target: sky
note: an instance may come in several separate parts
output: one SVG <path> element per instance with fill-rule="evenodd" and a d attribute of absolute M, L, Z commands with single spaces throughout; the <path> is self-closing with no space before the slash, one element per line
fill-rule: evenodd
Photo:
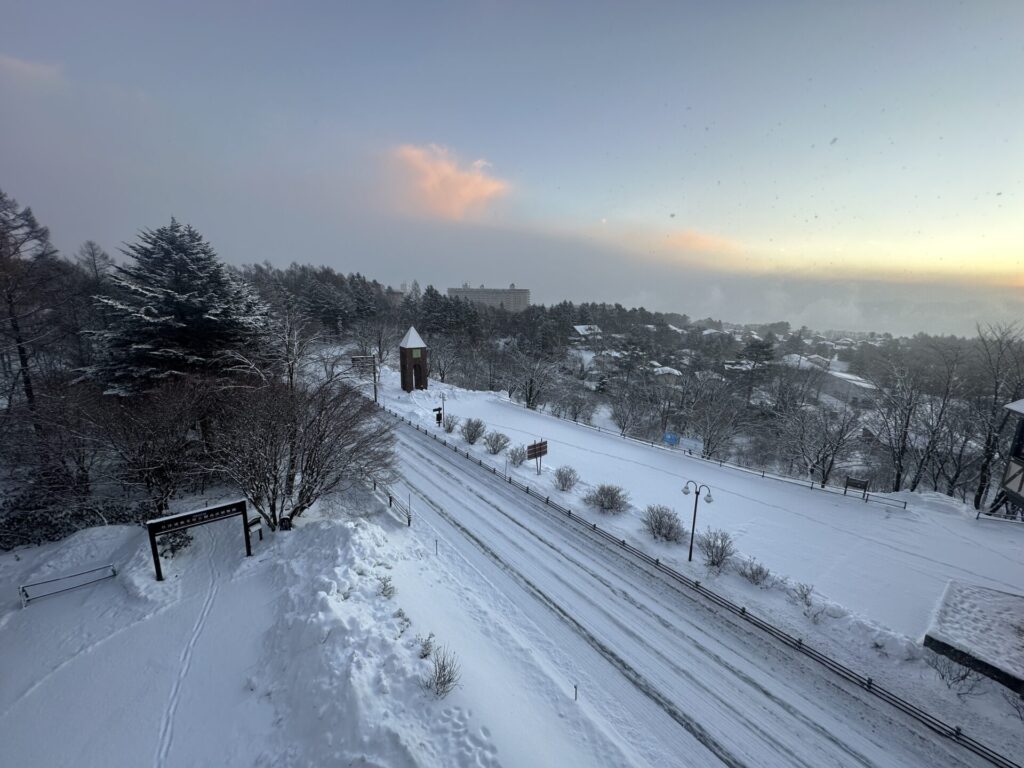
<path fill-rule="evenodd" d="M 319 263 L 391 284 L 528 286 L 535 302 L 605 301 L 746 323 L 785 320 L 811 328 L 971 334 L 978 323 L 1024 320 L 1024 2 L 842 2 L 600 3 L 88 2 L 4 0 L 0 30 L 0 188 L 34 210 L 62 252 L 73 253 L 88 238 L 114 252 L 142 230 L 178 219 L 196 225 L 227 262 Z"/>

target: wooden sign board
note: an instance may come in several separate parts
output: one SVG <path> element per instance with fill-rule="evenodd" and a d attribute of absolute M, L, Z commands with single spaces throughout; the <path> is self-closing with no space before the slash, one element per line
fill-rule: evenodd
<path fill-rule="evenodd" d="M 537 459 L 548 454 L 548 445 L 547 441 L 540 441 L 535 443 L 531 443 L 527 448 L 527 459 Z"/>
<path fill-rule="evenodd" d="M 154 519 L 146 522 L 157 580 L 162 582 L 163 576 L 156 541 L 157 536 L 181 530 L 235 516 L 242 516 L 244 536 L 247 557 L 252 555 L 250 532 L 246 502 L 241 500 L 231 503 L 195 511 L 176 514 Z"/>

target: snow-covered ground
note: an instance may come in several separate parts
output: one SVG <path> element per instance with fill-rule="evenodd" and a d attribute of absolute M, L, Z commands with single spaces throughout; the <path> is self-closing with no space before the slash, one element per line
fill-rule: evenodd
<path fill-rule="evenodd" d="M 425 426 L 433 426 L 432 408 L 440 404 L 440 393 L 445 392 L 447 413 L 482 419 L 490 429 L 509 434 L 513 445 L 545 438 L 550 446 L 542 477 L 532 475 L 532 465 L 520 468 L 524 478 L 531 476 L 564 504 L 582 509 L 581 495 L 598 483 L 615 483 L 630 491 L 634 509 L 608 522 L 611 529 L 642 538 L 641 513 L 647 504 L 664 504 L 676 509 L 689 528 L 694 497 L 680 494 L 687 478 L 712 487 L 714 503 L 698 505 L 698 531 L 710 527 L 729 530 L 743 554 L 756 557 L 776 573 L 814 586 L 816 591 L 849 611 L 920 641 L 949 580 L 956 579 L 1008 592 L 1024 591 L 1024 526 L 989 520 L 975 521 L 973 510 L 940 494 L 895 494 L 895 498 L 909 501 L 907 510 L 871 504 L 757 476 L 688 457 L 682 452 L 653 448 L 525 409 L 498 393 L 468 391 L 431 381 L 431 389 L 407 394 L 400 390 L 397 373 L 385 369 L 382 375 L 383 403 Z M 575 467 L 582 483 L 569 495 L 554 489 L 552 470 L 563 464 Z M 482 443 L 471 449 L 486 457 Z M 490 459 L 503 466 L 504 455 Z"/>
<path fill-rule="evenodd" d="M 540 766 L 792 765 L 925 766 L 981 765 L 977 758 L 728 614 L 721 613 L 589 535 L 567 526 L 544 506 L 406 426 L 395 430 L 401 480 L 393 489 L 413 502 L 413 526 L 400 525 L 370 494 L 354 493 L 299 519 L 293 532 L 269 534 L 246 559 L 237 520 L 197 528 L 193 545 L 165 563 L 166 582 L 155 582 L 145 532 L 138 527 L 86 529 L 63 541 L 0 555 L 0 736 L 4 766 Z M 678 495 L 680 465 L 717 471 L 714 504 L 700 507 L 701 518 L 736 532 L 743 550 L 759 555 L 777 572 L 815 582 L 823 594 L 800 606 L 784 586 L 759 589 L 732 572 L 713 577 L 685 561 L 684 547 L 649 542 L 632 514 L 601 523 L 782 626 L 1011 757 L 1024 753 L 1024 727 L 990 685 L 964 703 L 923 663 L 918 643 L 884 626 L 876 610 L 891 598 L 879 593 L 852 613 L 847 593 L 801 574 L 820 566 L 830 545 L 842 565 L 833 584 L 872 575 L 857 557 L 841 561 L 841 548 L 858 545 L 888 572 L 872 576 L 899 603 L 904 580 L 927 596 L 931 580 L 912 576 L 929 561 L 933 580 L 956 566 L 997 581 L 1016 578 L 1021 564 L 1009 545 L 1003 566 L 969 558 L 924 560 L 925 544 L 910 546 L 914 535 L 953 538 L 971 530 L 991 552 L 1019 533 L 1012 526 L 990 527 L 923 503 L 906 513 L 839 499 L 709 466 L 525 411 L 493 396 L 445 388 L 451 413 L 480 416 L 519 439 L 545 436 L 552 446 L 548 467 L 572 462 L 587 481 L 629 484 L 640 505 L 647 482 Z M 17 585 L 105 561 L 117 566 L 118 576 L 20 607 Z M 462 683 L 447 699 L 437 699 L 420 684 L 430 664 L 421 657 L 422 639 L 429 636 L 458 655 Z M 438 391 L 404 395 L 388 372 L 383 390 L 388 403 L 428 422 Z M 780 533 L 796 520 L 804 526 L 802 547 Z M 758 551 L 754 544 L 773 533 L 785 546 Z M 182 510 L 217 502 L 210 498 L 179 501 Z M 525 465 L 515 472 L 552 487 Z M 898 546 L 887 546 L 887 526 L 894 526 Z M 849 527 L 864 514 L 873 525 Z M 381 594 L 388 577 L 396 594 Z"/>

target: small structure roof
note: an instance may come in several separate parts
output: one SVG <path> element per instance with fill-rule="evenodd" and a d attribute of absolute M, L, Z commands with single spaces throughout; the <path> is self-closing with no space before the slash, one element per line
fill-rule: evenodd
<path fill-rule="evenodd" d="M 601 329 L 596 325 L 590 324 L 588 325 L 574 325 L 573 328 L 577 334 L 584 337 L 590 335 L 601 334 Z"/>
<path fill-rule="evenodd" d="M 427 346 L 423 341 L 414 327 L 411 325 L 407 332 L 401 341 L 399 345 L 400 348 L 426 348 Z"/>
<path fill-rule="evenodd" d="M 1024 399 L 1012 402 L 1003 407 L 1006 409 L 1018 414 L 1024 415 Z"/>

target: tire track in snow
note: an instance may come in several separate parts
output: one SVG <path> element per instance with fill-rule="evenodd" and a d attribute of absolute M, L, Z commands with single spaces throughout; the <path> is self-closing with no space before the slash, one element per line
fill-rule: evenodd
<path fill-rule="evenodd" d="M 159 741 L 159 747 L 154 764 L 156 768 L 164 768 L 174 737 L 174 720 L 179 703 L 182 685 L 190 669 L 193 653 L 204 628 L 219 590 L 219 572 L 216 566 L 215 548 L 212 536 L 207 536 L 209 574 L 210 586 L 188 640 L 179 658 L 179 670 L 174 682 L 166 709 L 162 717 Z"/>

